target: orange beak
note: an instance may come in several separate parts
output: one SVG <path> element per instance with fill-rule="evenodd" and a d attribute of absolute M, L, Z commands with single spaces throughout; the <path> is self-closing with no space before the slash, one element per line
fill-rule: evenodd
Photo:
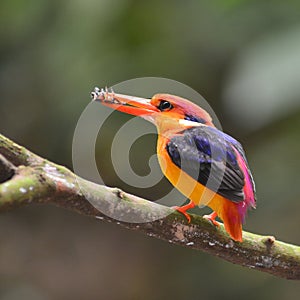
<path fill-rule="evenodd" d="M 104 105 L 116 110 L 129 114 L 137 116 L 146 117 L 154 113 L 160 111 L 155 106 L 151 104 L 151 99 L 136 97 L 127 95 L 117 94 L 112 91 L 108 91 L 108 89 L 100 89 L 96 87 L 91 94 L 92 100 L 101 102 Z"/>

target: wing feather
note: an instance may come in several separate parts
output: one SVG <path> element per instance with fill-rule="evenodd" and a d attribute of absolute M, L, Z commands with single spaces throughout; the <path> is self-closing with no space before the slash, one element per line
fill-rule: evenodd
<path fill-rule="evenodd" d="M 242 147 L 239 142 L 215 128 L 206 126 L 197 126 L 185 130 L 170 139 L 166 146 L 166 149 L 172 161 L 176 165 L 196 180 L 219 194 L 234 202 L 238 202 L 243 201 L 245 197 L 243 188 L 245 184 L 245 176 L 238 162 L 236 149 L 244 156 Z"/>

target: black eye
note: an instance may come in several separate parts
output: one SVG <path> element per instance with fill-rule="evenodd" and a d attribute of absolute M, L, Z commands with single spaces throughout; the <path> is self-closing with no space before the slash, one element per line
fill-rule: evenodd
<path fill-rule="evenodd" d="M 170 102 L 163 100 L 162 100 L 159 105 L 158 108 L 160 111 L 164 111 L 169 110 L 173 108 L 173 106 Z"/>

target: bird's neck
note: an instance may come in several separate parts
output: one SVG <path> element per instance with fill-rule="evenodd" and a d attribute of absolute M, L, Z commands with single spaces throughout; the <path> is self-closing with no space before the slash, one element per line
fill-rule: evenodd
<path fill-rule="evenodd" d="M 162 117 L 156 117 L 155 122 L 157 129 L 159 135 L 162 135 L 166 137 L 170 135 L 172 135 L 189 128 L 197 126 L 206 126 L 202 124 L 181 119 Z"/>

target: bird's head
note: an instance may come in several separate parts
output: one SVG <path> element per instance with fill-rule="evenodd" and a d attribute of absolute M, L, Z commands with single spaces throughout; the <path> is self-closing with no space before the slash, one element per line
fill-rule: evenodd
<path fill-rule="evenodd" d="M 165 94 L 156 94 L 150 99 L 143 98 L 120 94 L 117 94 L 111 91 L 96 88 L 92 93 L 92 100 L 99 101 L 104 105 L 125 113 L 141 117 L 155 124 L 159 128 L 157 129 L 165 130 L 176 127 L 189 127 L 193 126 L 197 123 L 213 126 L 212 120 L 210 116 L 205 110 L 188 100 L 175 95 Z"/>

